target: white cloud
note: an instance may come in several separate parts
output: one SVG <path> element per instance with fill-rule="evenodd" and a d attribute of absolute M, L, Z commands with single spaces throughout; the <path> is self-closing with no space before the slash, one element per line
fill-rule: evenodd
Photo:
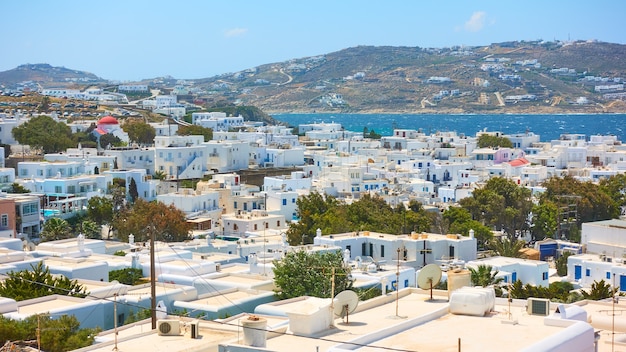
<path fill-rule="evenodd" d="M 466 31 L 474 32 L 478 32 L 479 31 L 484 27 L 487 15 L 484 11 L 478 11 L 473 13 L 469 20 L 465 22 L 464 27 Z"/>
<path fill-rule="evenodd" d="M 248 29 L 246 28 L 233 28 L 226 30 L 224 33 L 225 37 L 229 38 L 234 37 L 239 37 L 245 35 L 248 31 Z"/>

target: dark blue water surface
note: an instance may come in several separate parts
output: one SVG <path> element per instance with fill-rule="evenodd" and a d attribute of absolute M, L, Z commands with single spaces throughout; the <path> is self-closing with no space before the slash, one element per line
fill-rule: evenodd
<path fill-rule="evenodd" d="M 619 140 L 624 140 L 626 127 L 626 114 L 596 114 L 588 115 L 584 114 L 562 115 L 518 115 L 508 114 L 496 115 L 492 114 L 486 115 L 461 114 L 457 115 L 403 114 L 276 114 L 272 117 L 296 127 L 300 124 L 318 123 L 323 122 L 328 123 L 332 122 L 339 123 L 348 131 L 362 132 L 364 127 L 383 135 L 391 135 L 394 128 L 421 130 L 428 134 L 440 131 L 452 131 L 469 136 L 474 136 L 477 132 L 485 129 L 489 131 L 500 131 L 507 134 L 523 133 L 529 131 L 539 135 L 542 141 L 548 141 L 559 138 L 561 134 L 572 133 L 590 135 L 616 135 Z"/>

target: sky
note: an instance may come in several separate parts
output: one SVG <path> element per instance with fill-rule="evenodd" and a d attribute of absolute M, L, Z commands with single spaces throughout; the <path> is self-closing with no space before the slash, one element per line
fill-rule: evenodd
<path fill-rule="evenodd" d="M 468 0 L 429 1 L 407 0 L 323 0 L 311 1 L 289 0 L 216 0 L 178 1 L 144 0 L 109 1 L 39 0 L 17 1 L 0 1 L 1 24 L 0 71 L 10 70 L 22 64 L 44 63 L 89 72 L 108 80 L 131 81 L 167 76 L 182 79 L 198 79 L 243 70 L 265 64 L 325 54 L 360 45 L 423 47 L 478 46 L 507 41 L 526 40 L 594 40 L 626 44 L 626 32 L 623 26 L 626 15 L 626 0 L 562 0 L 490 1 Z"/>

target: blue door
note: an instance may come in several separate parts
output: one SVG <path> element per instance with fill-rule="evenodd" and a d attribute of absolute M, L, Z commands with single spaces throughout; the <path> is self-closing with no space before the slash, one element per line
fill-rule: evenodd
<path fill-rule="evenodd" d="M 581 279 L 582 275 L 582 267 L 579 265 L 575 265 L 575 270 L 574 277 L 575 275 L 574 279 L 577 280 Z"/>
<path fill-rule="evenodd" d="M 626 291 L 626 275 L 620 275 L 620 291 Z"/>
<path fill-rule="evenodd" d="M 517 280 L 517 274 L 518 273 L 514 272 L 512 274 L 512 281 L 514 284 Z"/>

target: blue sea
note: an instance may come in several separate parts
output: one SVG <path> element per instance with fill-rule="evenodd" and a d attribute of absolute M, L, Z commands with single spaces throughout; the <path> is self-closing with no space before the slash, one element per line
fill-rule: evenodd
<path fill-rule="evenodd" d="M 614 135 L 624 142 L 626 135 L 626 114 L 600 114 L 538 115 L 490 114 L 483 115 L 475 114 L 456 114 L 452 115 L 432 114 L 314 114 L 279 114 L 271 115 L 276 119 L 295 127 L 301 124 L 332 122 L 339 123 L 348 131 L 362 132 L 365 127 L 382 135 L 391 135 L 394 128 L 421 130 L 428 134 L 440 131 L 452 131 L 469 136 L 473 136 L 481 130 L 494 131 L 500 131 L 507 134 L 523 133 L 529 131 L 540 136 L 541 141 L 547 141 L 558 139 L 561 134 L 610 135 Z"/>

